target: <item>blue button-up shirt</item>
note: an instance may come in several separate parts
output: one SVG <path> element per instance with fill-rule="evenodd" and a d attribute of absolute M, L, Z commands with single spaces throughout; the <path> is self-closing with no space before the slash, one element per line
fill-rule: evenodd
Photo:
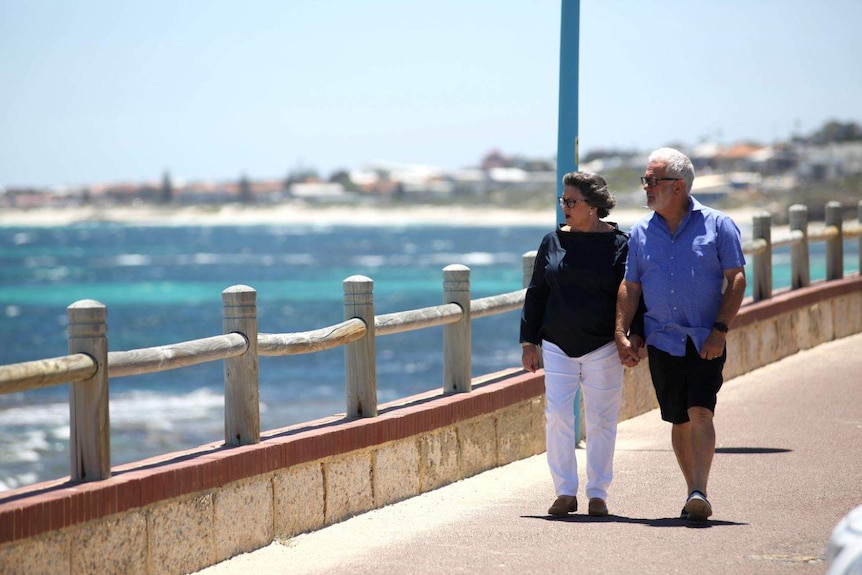
<path fill-rule="evenodd" d="M 631 230 L 625 280 L 641 284 L 646 307 L 645 322 L 646 342 L 675 356 L 685 356 L 686 340 L 689 336 L 700 351 L 716 319 L 723 295 L 724 271 L 745 265 L 739 229 L 730 217 L 717 210 L 708 208 L 691 197 L 689 211 L 680 224 L 675 234 L 671 233 L 664 219 L 656 213 L 637 222 Z"/>

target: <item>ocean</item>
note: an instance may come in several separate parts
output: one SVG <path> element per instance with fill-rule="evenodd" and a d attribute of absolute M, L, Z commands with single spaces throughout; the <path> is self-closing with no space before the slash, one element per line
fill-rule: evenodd
<path fill-rule="evenodd" d="M 221 292 L 230 285 L 247 284 L 256 289 L 260 333 L 285 333 L 316 329 L 343 321 L 343 279 L 360 273 L 374 280 L 375 311 L 377 315 L 442 304 L 442 269 L 451 263 L 470 266 L 472 299 L 518 290 L 522 285 L 521 254 L 536 248 L 549 227 L 405 225 L 391 222 L 377 226 L 321 225 L 195 225 L 171 226 L 88 223 L 50 227 L 0 227 L 0 365 L 66 355 L 66 307 L 79 299 L 95 299 L 107 305 L 110 352 L 163 345 L 222 334 Z M 216 362 L 159 373 L 110 380 L 111 461 L 116 465 L 224 439 L 223 362 Z M 0 491 L 69 475 L 69 423 L 68 384 L 21 393 L 0 395 Z M 274 429 L 338 413 L 345 409 L 343 348 L 307 355 L 260 358 L 261 429 Z M 442 387 L 442 326 L 406 333 L 377 337 L 378 399 L 379 403 Z M 474 320 L 472 373 L 477 376 L 520 365 L 519 311 Z M 776 290 L 789 284 L 789 249 L 779 249 L 774 256 Z M 823 243 L 811 245 L 812 280 L 824 278 Z M 845 241 L 845 270 L 858 271 L 858 242 Z"/>

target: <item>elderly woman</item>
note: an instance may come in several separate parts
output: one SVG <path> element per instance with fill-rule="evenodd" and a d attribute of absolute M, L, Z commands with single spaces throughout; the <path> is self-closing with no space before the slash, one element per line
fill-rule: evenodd
<path fill-rule="evenodd" d="M 628 236 L 614 223 L 602 221 L 616 204 L 603 177 L 588 172 L 572 172 L 563 177 L 564 190 L 560 202 L 566 222 L 544 237 L 540 245 L 523 307 L 520 332 L 523 367 L 533 373 L 539 366 L 539 346 L 544 360 L 547 458 L 557 497 L 548 511 L 549 515 L 562 516 L 577 511 L 578 476 L 576 455 L 574 402 L 578 389 L 582 390 L 585 416 L 586 436 L 588 514 L 594 516 L 608 515 L 606 500 L 613 473 L 613 460 L 624 367 L 618 354 L 614 334 L 617 291 L 625 273 Z M 637 356 L 628 356 L 625 361 L 630 367 L 637 364 Z M 642 340 L 639 335 L 630 335 L 635 348 Z"/>

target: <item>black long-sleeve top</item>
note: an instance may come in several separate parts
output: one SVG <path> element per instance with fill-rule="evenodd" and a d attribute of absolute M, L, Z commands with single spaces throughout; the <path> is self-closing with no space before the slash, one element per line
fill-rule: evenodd
<path fill-rule="evenodd" d="M 597 349 L 614 340 L 616 302 L 619 286 L 624 276 L 628 249 L 627 242 L 628 236 L 613 223 L 613 232 L 589 233 L 561 230 L 562 226 L 544 237 L 539 247 L 530 284 L 527 289 L 521 318 L 520 341 L 540 344 L 543 339 L 553 342 L 571 357 L 579 357 Z M 633 323 L 632 332 L 642 333 L 642 328 L 637 330 Z M 642 322 L 642 311 L 636 321 Z"/>

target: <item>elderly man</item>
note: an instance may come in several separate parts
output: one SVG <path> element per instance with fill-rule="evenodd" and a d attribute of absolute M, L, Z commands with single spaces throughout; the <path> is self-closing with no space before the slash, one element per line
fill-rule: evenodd
<path fill-rule="evenodd" d="M 707 484 L 715 448 L 714 412 L 726 357 L 725 337 L 742 301 L 746 285 L 743 254 L 739 229 L 727 215 L 703 205 L 690 195 L 694 177 L 694 169 L 688 157 L 672 148 L 661 148 L 650 155 L 645 175 L 640 179 L 646 192 L 648 206 L 655 212 L 635 224 L 631 231 L 625 277 L 619 288 L 615 337 L 620 358 L 625 362 L 638 356 L 637 341 L 628 339 L 629 329 L 642 294 L 646 305 L 645 332 L 650 371 L 663 419 L 672 424 L 672 446 L 686 483 L 687 495 L 681 518 L 704 522 L 713 512 L 707 497 Z"/>

